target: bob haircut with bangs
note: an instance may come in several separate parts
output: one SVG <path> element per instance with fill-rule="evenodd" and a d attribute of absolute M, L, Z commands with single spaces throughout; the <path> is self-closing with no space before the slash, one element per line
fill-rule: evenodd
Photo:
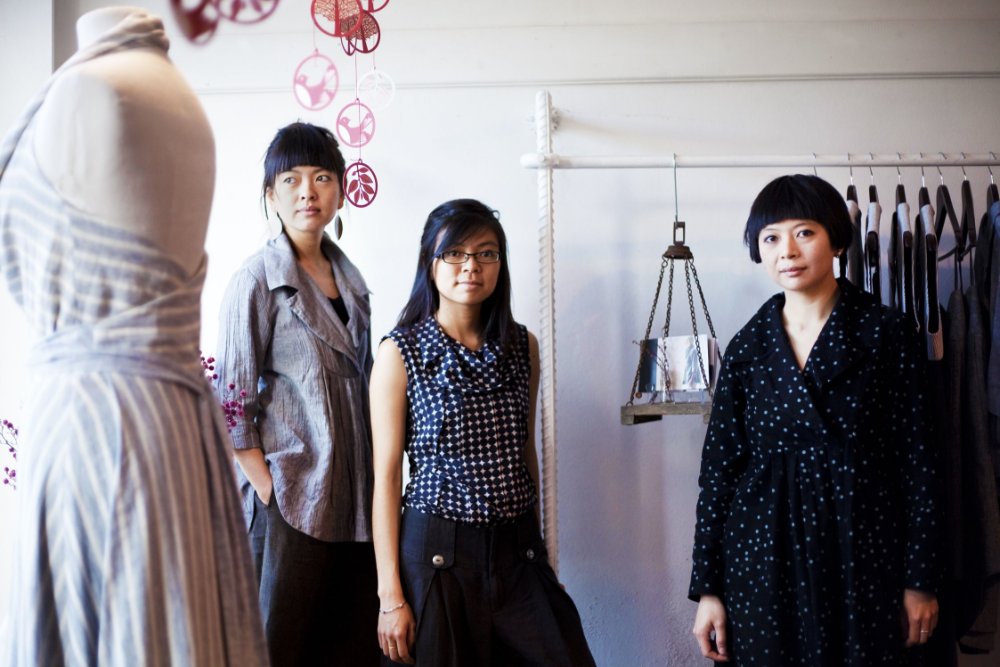
<path fill-rule="evenodd" d="M 765 226 L 786 220 L 811 220 L 817 222 L 827 231 L 832 247 L 835 251 L 844 251 L 852 244 L 853 228 L 845 200 L 835 188 L 823 179 L 813 175 L 796 174 L 778 177 L 766 185 L 757 196 L 752 205 L 744 232 L 744 243 L 748 248 L 751 259 L 756 263 L 762 262 L 759 247 L 759 235 Z"/>
<path fill-rule="evenodd" d="M 264 175 L 261 192 L 264 199 L 266 212 L 266 194 L 272 189 L 279 174 L 300 166 L 309 166 L 318 167 L 336 173 L 341 189 L 346 168 L 345 160 L 340 151 L 338 142 L 332 132 L 324 127 L 301 122 L 296 122 L 279 129 L 268 147 L 264 157 Z"/>
<path fill-rule="evenodd" d="M 484 338 L 498 341 L 505 350 L 515 342 L 516 328 L 511 308 L 511 284 L 507 253 L 507 240 L 497 212 L 475 199 L 454 199 L 437 206 L 428 216 L 422 233 L 415 278 L 409 299 L 398 320 L 398 327 L 410 327 L 435 314 L 439 306 L 440 297 L 433 278 L 433 268 L 440 252 L 459 245 L 468 238 L 484 230 L 491 231 L 496 235 L 500 251 L 499 273 L 495 289 L 482 305 L 480 316 Z"/>

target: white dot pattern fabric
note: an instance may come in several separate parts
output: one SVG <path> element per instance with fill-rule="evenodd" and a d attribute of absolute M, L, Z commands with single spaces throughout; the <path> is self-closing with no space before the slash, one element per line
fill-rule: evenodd
<path fill-rule="evenodd" d="M 487 526 L 507 522 L 529 510 L 538 496 L 523 457 L 528 436 L 530 362 L 527 329 L 518 324 L 516 340 L 510 351 L 502 350 L 498 341 L 488 340 L 479 351 L 471 351 L 447 335 L 432 316 L 411 327 L 394 329 L 388 336 L 400 350 L 406 368 L 408 409 L 406 450 L 409 457 L 410 479 L 405 492 L 405 506 L 431 514 L 473 525 Z"/>
<path fill-rule="evenodd" d="M 904 587 L 935 592 L 940 576 L 938 554 L 941 524 L 935 451 L 924 432 L 922 410 L 925 400 L 921 345 L 911 324 L 844 281 L 839 282 L 841 296 L 800 372 L 782 324 L 783 294 L 769 300 L 732 341 L 727 352 L 703 452 L 690 595 L 716 594 L 722 598 L 728 614 L 731 664 L 830 667 L 907 664 L 900 619 Z"/>

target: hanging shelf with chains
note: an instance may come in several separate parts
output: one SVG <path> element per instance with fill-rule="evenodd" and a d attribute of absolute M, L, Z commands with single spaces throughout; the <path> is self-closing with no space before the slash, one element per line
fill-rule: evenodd
<path fill-rule="evenodd" d="M 711 408 L 711 398 L 714 388 L 711 380 L 714 375 L 712 365 L 716 335 L 695 266 L 693 254 L 685 242 L 685 223 L 676 219 L 673 225 L 673 244 L 663 253 L 659 275 L 644 337 L 638 343 L 640 350 L 636 371 L 627 403 L 621 407 L 621 424 L 630 425 L 659 420 L 665 415 L 701 414 L 707 423 Z M 679 394 L 672 385 L 669 358 L 659 341 L 650 337 L 664 277 L 664 273 L 668 273 L 667 305 L 661 340 L 669 341 L 675 265 L 679 261 L 683 263 L 692 331 L 688 347 L 697 351 L 697 369 L 705 388 L 698 397 L 702 400 L 688 401 L 676 400 Z M 711 335 L 710 344 L 703 347 L 700 343 L 692 285 L 692 279 L 698 293 L 703 313 Z M 659 388 L 649 379 L 657 373 L 661 374 L 663 387 Z M 636 399 L 642 398 L 646 392 L 650 395 L 647 402 L 636 404 Z M 640 380 L 644 375 L 648 381 L 640 388 Z"/>

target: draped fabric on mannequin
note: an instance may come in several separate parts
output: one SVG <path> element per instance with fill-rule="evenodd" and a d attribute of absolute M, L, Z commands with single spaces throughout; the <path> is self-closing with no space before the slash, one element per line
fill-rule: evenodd
<path fill-rule="evenodd" d="M 897 186 L 887 250 L 880 246 L 881 207 L 874 181 L 869 188 L 867 205 L 857 201 L 853 183 L 848 189 L 846 201 L 851 218 L 866 209 L 861 248 L 862 288 L 912 317 L 913 325 L 925 338 L 929 367 L 928 423 L 939 442 L 946 522 L 942 547 L 946 569 L 945 584 L 939 594 L 940 616 L 938 630 L 923 652 L 915 652 L 915 664 L 955 667 L 959 653 L 978 654 L 1000 651 L 1000 640 L 996 636 L 1000 612 L 1000 395 L 1000 197 L 991 172 L 991 182 L 986 193 L 986 211 L 976 226 L 974 193 L 967 176 L 961 184 L 960 215 L 943 176 L 932 201 L 930 190 L 922 183 L 915 212 L 910 208 L 902 182 Z M 942 285 L 952 285 L 949 293 L 942 293 Z M 842 275 L 851 262 L 841 262 Z"/>

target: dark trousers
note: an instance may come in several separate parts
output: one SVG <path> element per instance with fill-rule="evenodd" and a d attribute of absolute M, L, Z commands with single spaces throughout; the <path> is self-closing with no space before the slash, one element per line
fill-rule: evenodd
<path fill-rule="evenodd" d="M 414 655 L 418 667 L 587 667 L 595 664 L 588 646 L 577 609 L 551 569 L 535 516 L 531 511 L 510 524 L 480 529 L 406 508 L 401 522 L 400 567 L 405 593 L 418 622 Z"/>
<path fill-rule="evenodd" d="M 381 653 L 377 640 L 378 599 L 374 551 L 371 543 L 331 543 L 319 541 L 289 526 L 282 518 L 275 497 L 267 507 L 255 496 L 254 516 L 251 522 L 250 537 L 259 584 L 259 598 L 272 667 L 361 667 L 378 665 Z"/>

